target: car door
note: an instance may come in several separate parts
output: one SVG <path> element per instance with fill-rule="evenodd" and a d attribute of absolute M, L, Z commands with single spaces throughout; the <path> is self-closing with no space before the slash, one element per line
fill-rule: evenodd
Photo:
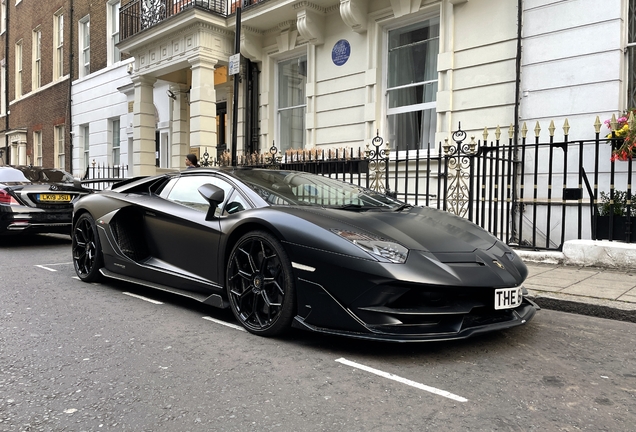
<path fill-rule="evenodd" d="M 232 187 L 227 181 L 208 173 L 198 175 L 183 175 L 172 179 L 163 189 L 159 196 L 150 203 L 146 203 L 144 222 L 146 236 L 151 258 L 147 263 L 161 268 L 168 274 L 178 274 L 182 277 L 181 288 L 208 291 L 204 287 L 206 283 L 221 286 L 217 265 L 219 252 L 220 224 L 217 218 L 210 221 L 205 220 L 210 204 L 198 193 L 198 187 L 208 183 L 222 188 L 228 197 Z M 204 284 L 190 284 L 190 282 L 204 282 Z"/>

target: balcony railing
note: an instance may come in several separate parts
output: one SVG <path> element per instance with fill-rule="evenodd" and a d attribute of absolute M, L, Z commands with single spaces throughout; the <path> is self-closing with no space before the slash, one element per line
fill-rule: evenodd
<path fill-rule="evenodd" d="M 120 40 L 124 40 L 139 33 L 144 30 L 150 28 L 175 15 L 193 8 L 200 9 L 225 17 L 236 12 L 236 7 L 240 4 L 242 8 L 249 7 L 265 0 L 146 0 L 132 0 L 120 8 Z"/>

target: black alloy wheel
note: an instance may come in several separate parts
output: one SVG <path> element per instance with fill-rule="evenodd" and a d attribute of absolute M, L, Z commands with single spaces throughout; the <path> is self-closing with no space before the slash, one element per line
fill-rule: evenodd
<path fill-rule="evenodd" d="M 290 261 L 280 242 L 272 235 L 263 231 L 254 231 L 245 235 L 236 243 L 229 257 L 226 274 L 227 291 L 230 305 L 235 316 L 242 325 L 251 333 L 263 336 L 273 336 L 280 335 L 288 329 L 293 318 L 295 299 L 295 291 Z"/>
<path fill-rule="evenodd" d="M 99 271 L 102 266 L 102 253 L 96 225 L 94 220 L 89 213 L 83 213 L 74 225 L 72 236 L 72 253 L 74 266 L 76 273 L 81 280 L 88 282 L 93 282 L 101 279 L 101 274 Z"/>

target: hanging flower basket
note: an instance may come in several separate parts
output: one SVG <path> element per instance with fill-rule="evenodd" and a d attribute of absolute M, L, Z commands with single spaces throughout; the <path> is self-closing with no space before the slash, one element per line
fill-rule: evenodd
<path fill-rule="evenodd" d="M 636 109 L 631 109 L 624 113 L 621 117 L 617 118 L 614 114 L 611 119 L 606 120 L 604 124 L 612 131 L 606 135 L 607 141 L 612 147 L 611 161 L 626 161 L 632 159 L 636 154 L 636 123 L 634 123 L 634 116 L 636 113 Z"/>

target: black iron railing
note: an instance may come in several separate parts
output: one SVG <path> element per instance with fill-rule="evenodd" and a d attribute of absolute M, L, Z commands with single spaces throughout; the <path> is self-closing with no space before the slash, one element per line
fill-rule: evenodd
<path fill-rule="evenodd" d="M 129 177 L 128 165 L 110 166 L 106 164 L 93 163 L 87 167 L 84 176 L 80 181 L 85 188 L 97 191 L 103 190 L 111 186 L 118 181 L 122 180 Z"/>
<path fill-rule="evenodd" d="M 225 17 L 234 13 L 239 5 L 243 8 L 248 8 L 265 0 L 241 0 L 237 1 L 219 0 L 133 0 L 120 7 L 120 40 L 124 40 L 144 30 L 159 24 L 165 20 L 178 14 L 194 8 L 200 9 L 211 13 Z"/>
<path fill-rule="evenodd" d="M 488 132 L 484 131 L 482 142 L 468 137 L 460 128 L 435 150 L 393 151 L 377 135 L 366 148 L 345 148 L 326 150 L 290 150 L 280 153 L 275 146 L 265 153 L 239 156 L 238 165 L 301 171 L 327 176 L 390 194 L 410 204 L 438 208 L 468 219 L 481 226 L 506 243 L 523 248 L 547 250 L 561 250 L 565 241 L 576 239 L 603 239 L 636 243 L 636 230 L 632 226 L 636 213 L 632 200 L 635 165 L 630 157 L 623 160 L 612 157 L 612 151 L 622 146 L 623 140 L 602 135 L 598 124 L 595 139 L 570 141 L 566 121 L 562 140 L 555 140 L 553 124 L 549 127 L 550 135 L 547 141 L 540 140 L 541 129 L 537 123 L 534 137 L 527 137 L 528 131 L 524 126 L 520 132 L 520 141 L 515 146 L 513 129 L 508 130 L 508 139 L 501 137 L 501 131 L 497 127 L 494 140 L 489 140 Z M 94 165 L 88 168 L 83 183 L 99 190 L 128 175 L 127 167 L 112 167 Z M 230 154 L 225 150 L 212 159 L 206 151 L 199 162 L 203 166 L 226 166 L 230 164 Z"/>

